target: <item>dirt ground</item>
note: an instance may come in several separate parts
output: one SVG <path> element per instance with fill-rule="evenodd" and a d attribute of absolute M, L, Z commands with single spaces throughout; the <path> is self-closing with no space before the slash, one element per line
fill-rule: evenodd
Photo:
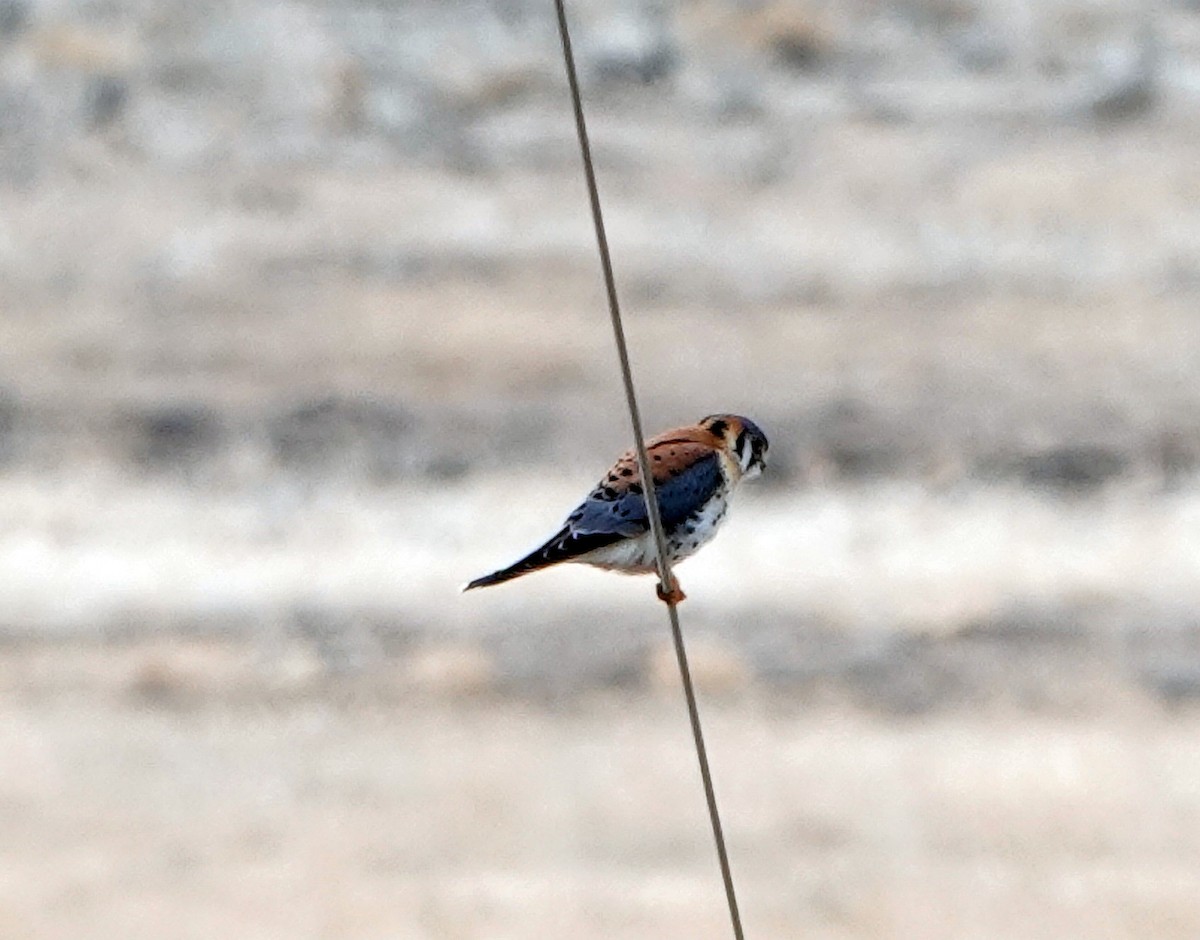
<path fill-rule="evenodd" d="M 267 0 L 229 5 L 137 0 L 77 4 L 0 0 L 0 936 L 7 938 L 590 938 L 728 936 L 718 875 L 664 618 L 647 581 L 565 569 L 468 596 L 458 586 L 536 545 L 629 442 L 548 4 Z M 1200 16 L 1194 3 L 764 2 L 609 0 L 578 6 L 578 50 L 643 411 L 654 430 L 725 409 L 754 416 L 772 438 L 770 472 L 740 495 L 721 537 L 682 568 L 683 616 L 749 938 L 1013 940 L 1200 937 L 1200 340 L 1200 196 L 1196 173 Z"/>
<path fill-rule="evenodd" d="M 550 703 L 481 694 L 402 694 L 384 680 L 245 682 L 228 672 L 247 652 L 227 645 L 173 643 L 58 657 L 36 649 L 6 656 L 0 741 L 4 934 L 11 937 L 331 937 L 724 936 L 722 899 L 682 705 L 674 688 L 583 695 Z M 705 719 L 748 936 L 765 937 L 1192 937 L 1200 927 L 1200 756 L 1195 715 L 1118 702 L 1094 712 L 1032 715 L 1007 708 L 957 710 L 918 720 L 882 716 L 741 688 L 706 694 Z"/>

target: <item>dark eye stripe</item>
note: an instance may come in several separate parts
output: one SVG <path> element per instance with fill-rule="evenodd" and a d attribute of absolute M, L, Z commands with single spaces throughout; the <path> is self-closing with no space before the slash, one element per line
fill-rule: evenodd
<path fill-rule="evenodd" d="M 737 437 L 735 443 L 735 450 L 740 457 L 744 456 L 747 439 L 747 433 L 744 429 Z"/>

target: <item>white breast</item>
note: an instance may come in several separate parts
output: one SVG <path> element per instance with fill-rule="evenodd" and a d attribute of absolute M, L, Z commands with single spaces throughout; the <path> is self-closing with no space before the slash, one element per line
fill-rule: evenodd
<path fill-rule="evenodd" d="M 714 537 L 728 510 L 728 501 L 725 495 L 720 492 L 669 535 L 668 540 L 673 561 L 681 560 L 693 554 Z"/>
<path fill-rule="evenodd" d="M 719 493 L 684 522 L 666 534 L 671 563 L 680 561 L 692 555 L 712 539 L 727 513 L 728 501 L 724 494 Z M 655 570 L 656 555 L 652 534 L 647 532 L 634 538 L 626 539 L 579 557 L 576 561 L 599 567 L 631 573 L 647 573 Z"/>

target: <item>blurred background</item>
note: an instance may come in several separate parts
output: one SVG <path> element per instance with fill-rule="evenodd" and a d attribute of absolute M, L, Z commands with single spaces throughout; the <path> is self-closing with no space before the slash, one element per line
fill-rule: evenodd
<path fill-rule="evenodd" d="M 13 938 L 689 938 L 727 936 L 728 924 L 665 620 L 649 581 L 567 569 L 466 596 L 457 587 L 537 545 L 630 442 L 549 0 L 242 0 L 0 0 L 0 935 Z M 569 7 L 646 424 L 655 431 L 722 410 L 752 415 L 771 436 L 773 466 L 740 500 L 720 539 L 679 571 L 690 600 L 682 608 L 748 935 L 753 938 L 1190 938 L 1200 935 L 1200 307 L 1200 4 L 1192 0 L 580 0 Z"/>

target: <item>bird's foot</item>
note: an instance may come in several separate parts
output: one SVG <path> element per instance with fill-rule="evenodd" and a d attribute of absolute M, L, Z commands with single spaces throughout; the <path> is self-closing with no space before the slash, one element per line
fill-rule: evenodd
<path fill-rule="evenodd" d="M 670 589 L 666 589 L 661 581 L 656 586 L 656 591 L 660 600 L 670 605 L 677 605 L 687 598 L 679 585 L 678 581 L 672 577 L 672 583 Z"/>

